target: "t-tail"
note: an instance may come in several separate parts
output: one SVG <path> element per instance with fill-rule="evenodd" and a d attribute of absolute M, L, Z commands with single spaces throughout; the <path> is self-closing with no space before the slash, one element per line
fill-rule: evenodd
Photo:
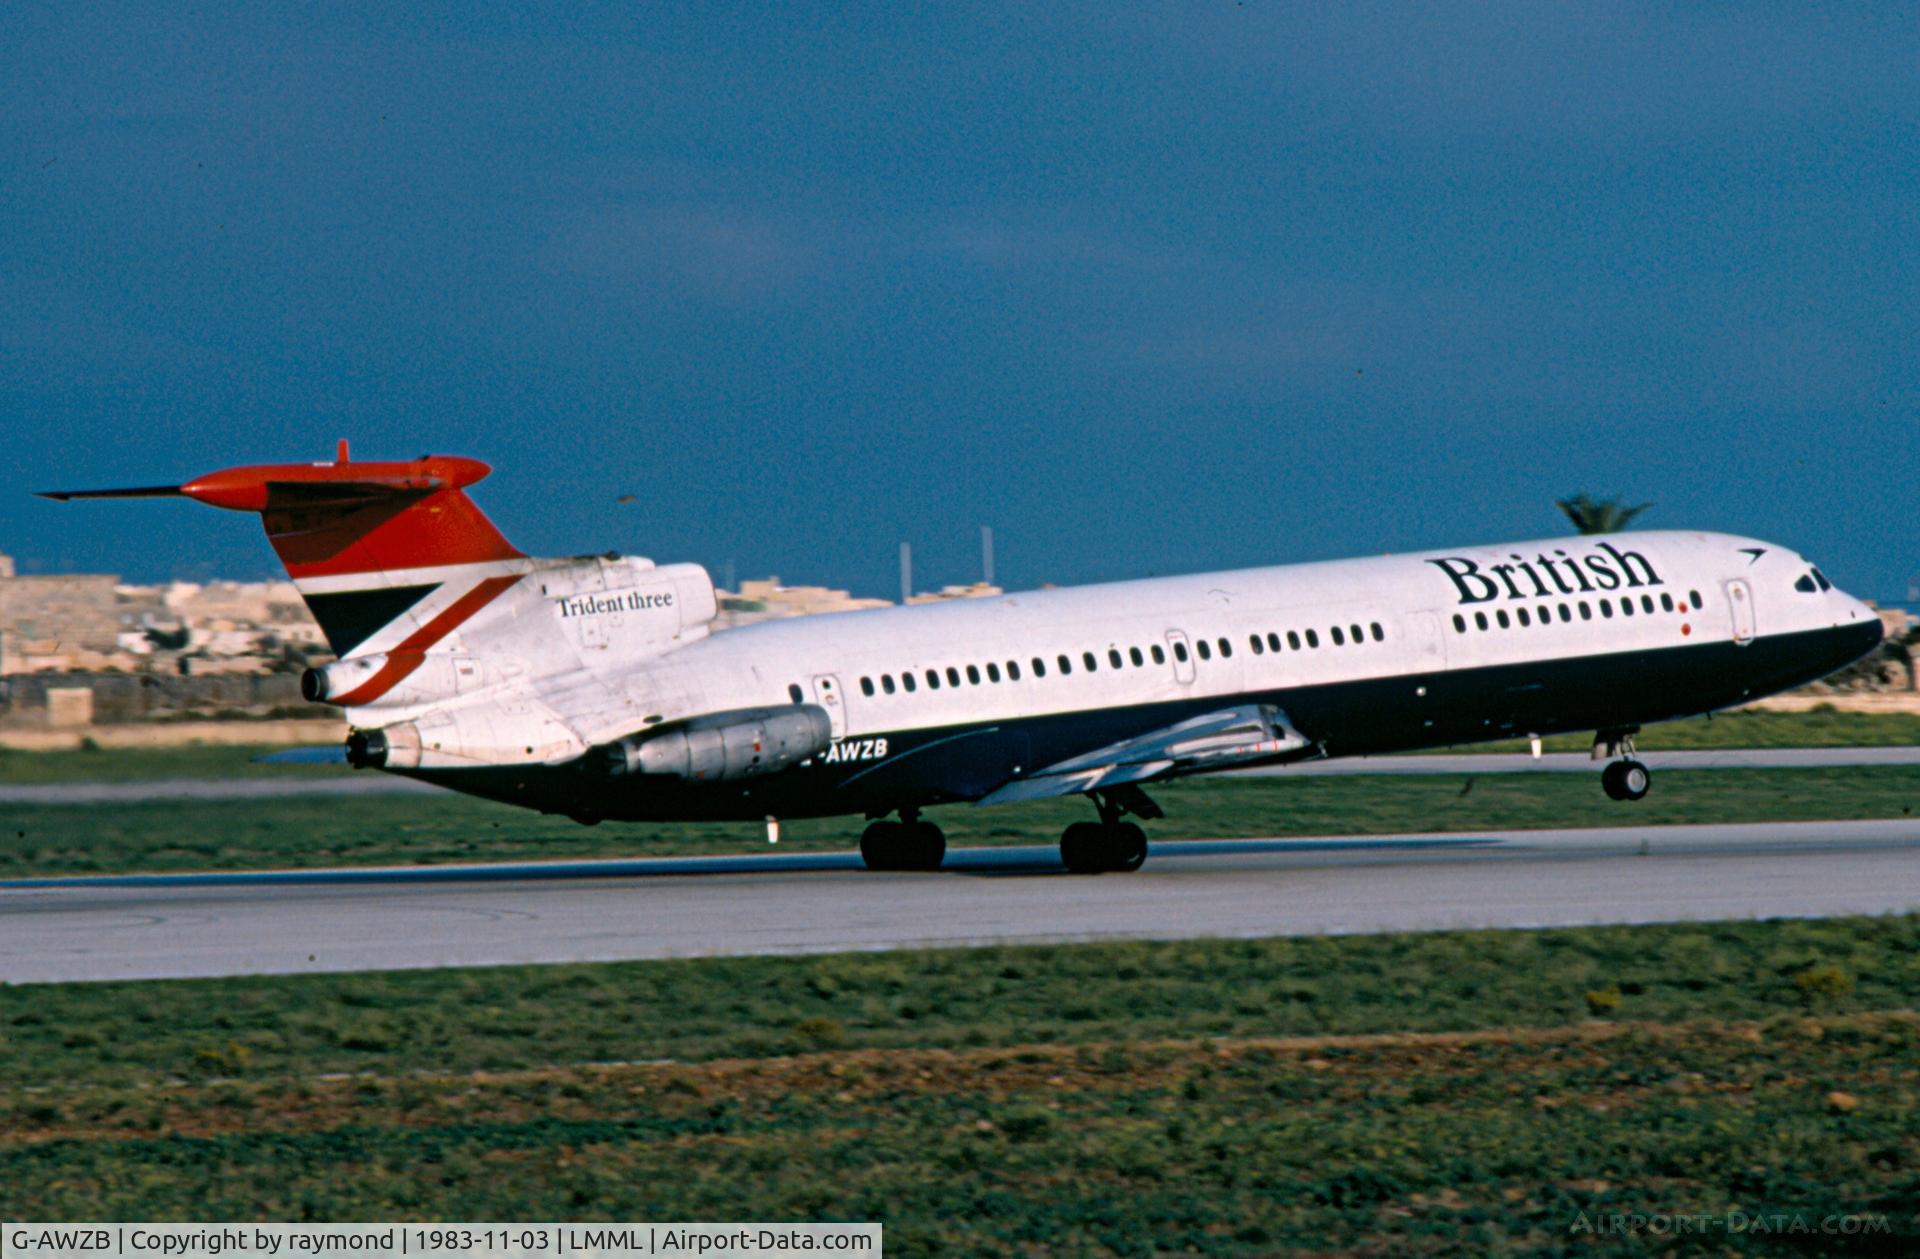
<path fill-rule="evenodd" d="M 344 439 L 333 462 L 240 466 L 208 473 L 179 485 L 100 490 L 44 491 L 40 496 L 60 500 L 178 497 L 259 515 L 267 536 L 337 657 L 359 657 L 360 668 L 335 679 L 339 667 L 309 672 L 302 685 L 308 699 L 346 706 L 376 702 L 421 665 L 430 650 L 519 580 L 529 565 L 464 491 L 491 473 L 488 464 L 462 457 L 427 456 L 407 461 L 352 462 Z"/>

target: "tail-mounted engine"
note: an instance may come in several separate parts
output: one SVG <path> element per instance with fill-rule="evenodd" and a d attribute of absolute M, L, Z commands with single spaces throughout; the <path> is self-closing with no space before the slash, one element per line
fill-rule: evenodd
<path fill-rule="evenodd" d="M 654 731 L 637 733 L 598 748 L 587 758 L 588 765 L 611 777 L 634 775 L 668 776 L 690 781 L 721 781 L 747 778 L 778 772 L 828 750 L 833 738 L 827 711 L 815 705 L 792 705 L 709 714 Z"/>

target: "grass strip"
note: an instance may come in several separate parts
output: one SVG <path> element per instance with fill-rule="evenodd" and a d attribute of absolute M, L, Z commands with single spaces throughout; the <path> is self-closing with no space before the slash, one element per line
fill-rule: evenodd
<path fill-rule="evenodd" d="M 34 751 L 0 748 L 0 786 L 76 782 L 132 782 L 170 779 L 285 778 L 347 776 L 355 772 L 340 765 L 286 765 L 261 763 L 257 758 L 280 749 L 274 745 L 192 745 L 164 748 Z M 1744 710 L 1648 727 L 1639 738 L 1639 746 L 1646 751 L 1698 749 L 1920 745 L 1920 713 L 1859 713 L 1822 708 L 1798 713 Z M 1545 741 L 1551 750 L 1586 751 L 1592 742 L 1588 735 L 1563 735 Z M 1509 740 L 1445 750 L 1471 752 L 1506 752 L 1526 750 L 1525 741 Z"/>
<path fill-rule="evenodd" d="M 1911 1254 L 1920 1241 L 1920 1072 L 1920 916 L 1247 941 L 1193 941 L 10 988 L 0 994 L 0 1216 L 48 1219 L 881 1219 L 893 1255 L 1150 1254 L 1639 1252 L 1649 1235 L 1600 1231 L 1613 1216 L 1712 1215 L 1707 1252 Z M 1785 1222 L 1766 1235 L 1727 1233 L 1729 1219 Z"/>
<path fill-rule="evenodd" d="M 442 970 L 0 987 L 0 1086 L 13 1094 L 94 1084 L 141 1085 L 178 1079 L 310 1077 L 327 1073 L 521 1070 L 559 1064 L 762 1057 L 829 1049 L 952 1049 L 1189 1037 L 1314 1036 L 1560 1025 L 1586 1017 L 1649 1022 L 1884 1011 L 1920 1006 L 1920 915 L 1873 918 L 1277 939 L 1110 943 Z"/>
<path fill-rule="evenodd" d="M 1659 1214 L 1792 1220 L 1814 1229 L 1856 1219 L 1852 1232 L 1789 1238 L 1797 1253 L 1912 1253 L 1920 1179 L 1919 1078 L 1920 1022 L 1907 1015 L 1855 1015 L 1655 1026 L 1574 1027 L 1353 1041 L 1222 1040 L 819 1054 L 771 1061 L 557 1069 L 520 1075 L 204 1085 L 164 1090 L 98 1090 L 41 1103 L 35 1127 L 0 1143 L 0 1207 L 12 1218 L 636 1219 L 878 1219 L 892 1255 L 1350 1252 L 1420 1254 L 1638 1251 L 1648 1237 L 1595 1232 L 1611 1217 Z M 1771 1239 L 1730 1235 L 1705 1241 L 1768 1250 Z"/>
<path fill-rule="evenodd" d="M 450 793 L 436 796 L 343 796 L 234 801 L 166 801 L 106 806 L 14 805 L 0 813 L 0 876 L 316 867 L 766 852 L 763 829 L 752 823 L 608 823 L 595 828 Z M 1659 772 L 1652 795 L 1632 805 L 1606 800 L 1595 776 L 1556 773 L 1187 780 L 1153 790 L 1169 817 L 1148 827 L 1154 839 L 1462 831 L 1566 827 L 1910 817 L 1920 806 L 1920 765 L 1792 770 L 1704 770 Z M 930 811 L 954 846 L 1055 844 L 1066 824 L 1091 817 L 1087 802 L 1077 798 L 990 809 L 957 806 Z M 793 820 L 783 825 L 782 851 L 848 850 L 858 841 L 859 818 Z"/>

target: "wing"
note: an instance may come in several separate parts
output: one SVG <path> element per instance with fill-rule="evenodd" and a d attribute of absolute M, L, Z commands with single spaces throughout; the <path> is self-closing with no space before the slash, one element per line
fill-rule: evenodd
<path fill-rule="evenodd" d="M 1308 750 L 1313 744 L 1292 726 L 1285 713 L 1273 705 L 1251 704 L 1205 714 L 1052 764 L 1006 784 L 976 802 L 980 805 L 1001 804 L 1081 793 L 1256 762 L 1270 761 Z"/>

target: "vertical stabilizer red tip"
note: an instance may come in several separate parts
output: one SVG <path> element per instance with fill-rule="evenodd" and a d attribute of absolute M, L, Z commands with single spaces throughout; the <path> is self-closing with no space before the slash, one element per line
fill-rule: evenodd
<path fill-rule="evenodd" d="M 338 441 L 337 448 L 336 463 L 344 465 L 350 462 L 349 453 L 349 440 L 341 437 Z"/>

